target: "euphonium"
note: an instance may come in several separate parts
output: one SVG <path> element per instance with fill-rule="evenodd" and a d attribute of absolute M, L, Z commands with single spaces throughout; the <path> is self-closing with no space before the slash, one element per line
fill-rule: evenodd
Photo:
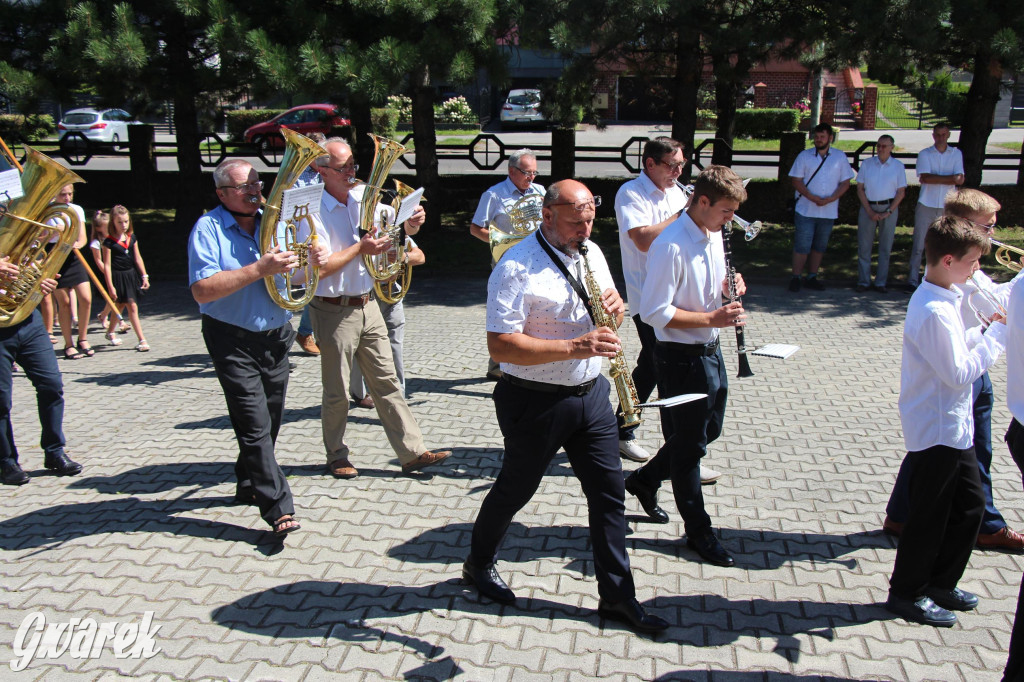
<path fill-rule="evenodd" d="M 292 251 L 298 256 L 297 267 L 282 276 L 285 282 L 283 290 L 278 288 L 277 276 L 267 276 L 264 281 L 271 299 L 282 308 L 293 311 L 299 311 L 310 302 L 315 294 L 319 279 L 319 268 L 313 265 L 309 257 L 309 251 L 317 243 L 317 233 L 314 221 L 310 219 L 308 212 L 302 213 L 303 206 L 297 206 L 292 216 L 285 216 L 284 242 L 279 242 L 277 225 L 282 218 L 280 212 L 285 190 L 290 189 L 305 169 L 317 158 L 328 153 L 309 138 L 283 127 L 281 131 L 286 143 L 286 150 L 273 186 L 268 196 L 261 221 L 260 242 L 261 253 L 265 253 L 276 247 L 280 247 L 282 251 Z M 305 220 L 310 234 L 305 241 L 299 242 L 297 238 L 300 225 Z M 294 273 L 300 270 L 304 272 L 304 280 L 295 286 L 291 283 Z M 303 290 L 301 297 L 297 298 L 292 294 Z"/>
<path fill-rule="evenodd" d="M 383 186 L 392 166 L 408 150 L 396 141 L 369 133 L 375 144 L 374 159 L 361 201 L 360 218 L 360 231 L 368 233 L 375 239 L 386 237 L 392 241 L 389 249 L 380 254 L 363 256 L 365 266 L 369 275 L 375 280 L 374 289 L 380 300 L 391 305 L 402 299 L 408 291 L 411 281 L 411 267 L 406 264 L 406 234 L 402 224 L 392 224 L 395 215 L 400 211 L 401 200 L 414 190 L 404 183 L 395 180 L 395 196 L 389 208 L 381 205 L 381 195 L 387 193 Z"/>
<path fill-rule="evenodd" d="M 539 194 L 531 194 L 520 197 L 505 213 L 510 222 L 510 230 L 506 232 L 500 229 L 494 219 L 488 224 L 489 242 L 493 262 L 497 262 L 509 248 L 537 229 L 542 221 L 543 196 Z"/>
<path fill-rule="evenodd" d="M 81 228 L 81 219 L 65 205 L 51 205 L 50 201 L 66 184 L 84 182 L 79 176 L 37 151 L 26 146 L 28 157 L 20 175 L 25 196 L 13 200 L 6 206 L 0 204 L 0 257 L 7 256 L 21 271 L 16 279 L 0 278 L 0 327 L 12 326 L 24 320 L 40 302 L 43 297 L 40 287 L 42 280 L 54 277 L 69 254 Z M 55 235 L 58 239 L 48 253 L 46 246 Z M 48 220 L 60 224 L 48 225 Z"/>
<path fill-rule="evenodd" d="M 623 426 L 629 428 L 641 424 L 639 401 L 624 352 L 621 345 L 615 357 L 610 360 L 610 375 L 615 386 L 623 416 Z M 590 299 L 590 306 L 595 325 L 599 327 L 607 327 L 613 330 L 617 329 L 616 320 L 605 310 L 601 300 L 602 292 L 590 267 L 587 255 L 588 247 L 581 243 L 578 248 L 583 261 L 585 286 Z"/>

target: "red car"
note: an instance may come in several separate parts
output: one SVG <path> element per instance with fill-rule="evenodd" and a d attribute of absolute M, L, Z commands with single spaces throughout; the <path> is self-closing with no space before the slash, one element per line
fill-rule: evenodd
<path fill-rule="evenodd" d="M 308 104 L 292 108 L 267 121 L 252 126 L 243 133 L 245 142 L 280 146 L 284 143 L 279 131 L 282 126 L 299 133 L 307 135 L 314 132 L 319 132 L 329 136 L 332 129 L 351 125 L 350 119 L 342 116 L 338 106 L 331 104 Z"/>

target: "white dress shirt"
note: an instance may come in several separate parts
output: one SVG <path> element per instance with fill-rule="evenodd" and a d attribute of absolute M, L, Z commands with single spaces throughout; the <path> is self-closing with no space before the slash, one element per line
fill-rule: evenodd
<path fill-rule="evenodd" d="M 906 449 L 911 452 L 920 451 L 938 445 L 964 449 L 972 446 L 974 433 L 972 409 L 972 385 L 997 359 L 1003 348 L 1007 325 L 995 323 L 983 333 L 966 334 L 959 311 L 962 295 L 959 290 L 942 288 L 924 280 L 910 299 L 904 330 L 899 408 Z"/>
<path fill-rule="evenodd" d="M 687 201 L 685 193 L 675 184 L 665 192 L 657 187 L 644 171 L 638 177 L 623 184 L 615 195 L 615 209 L 619 232 L 620 249 L 627 296 L 631 315 L 639 314 L 641 293 L 647 270 L 647 253 L 640 251 L 628 234 L 631 229 L 653 225 L 664 221 L 685 208 Z"/>
<path fill-rule="evenodd" d="M 1020 423 L 1024 425 L 1024 287 L 1014 286 L 1010 294 L 1008 308 L 1006 344 L 1007 380 L 1007 404 L 1012 416 Z"/>
<path fill-rule="evenodd" d="M 500 230 L 507 233 L 511 233 L 511 224 L 506 213 L 508 209 L 524 196 L 533 194 L 544 195 L 545 190 L 543 186 L 532 182 L 525 192 L 518 189 L 509 177 L 505 180 L 491 187 L 483 193 L 471 222 L 480 227 L 487 228 L 492 219 Z"/>
<path fill-rule="evenodd" d="M 822 164 L 822 158 L 814 147 L 802 151 L 797 157 L 789 173 L 789 177 L 800 177 L 810 193 L 817 196 L 826 197 L 832 195 L 843 181 L 854 179 L 855 175 L 844 152 L 830 147 Z M 838 217 L 838 199 L 823 206 L 818 206 L 801 194 L 796 205 L 796 212 L 806 217 L 834 219 Z"/>
<path fill-rule="evenodd" d="M 642 320 L 652 326 L 658 340 L 690 344 L 705 344 L 715 341 L 720 333 L 717 328 L 676 329 L 667 327 L 677 309 L 692 312 L 710 312 L 722 307 L 722 286 L 726 273 L 721 231 L 705 234 L 685 212 L 681 217 L 666 227 L 653 242 L 648 255 L 648 273 L 642 289 L 640 312 Z"/>
<path fill-rule="evenodd" d="M 857 182 L 864 185 L 866 198 L 870 202 L 882 202 L 895 198 L 898 189 L 907 187 L 905 166 L 901 162 L 890 156 L 886 162 L 882 163 L 877 156 L 872 156 L 863 162 L 857 176 Z"/>
<path fill-rule="evenodd" d="M 946 150 L 940 153 L 934 145 L 921 151 L 917 157 L 916 170 L 918 178 L 924 173 L 939 175 L 954 175 L 964 173 L 963 158 L 960 150 L 951 146 L 947 146 Z M 918 200 L 920 204 L 933 208 L 944 208 L 946 198 L 949 193 L 956 190 L 953 184 L 922 184 Z"/>
<path fill-rule="evenodd" d="M 488 282 L 487 331 L 498 333 L 521 333 L 538 339 L 574 339 L 596 329 L 584 303 L 538 241 L 544 238 L 539 229 L 509 249 L 493 270 Z M 503 372 L 523 379 L 559 385 L 575 386 L 596 378 L 601 373 L 602 357 L 592 357 L 584 360 L 574 359 L 534 365 L 520 365 L 503 362 L 499 365 Z M 588 261 L 602 292 L 615 287 L 604 256 L 597 244 L 588 241 Z M 553 251 L 583 286 L 582 261 L 579 255 L 570 256 L 552 247 Z"/>
<path fill-rule="evenodd" d="M 322 196 L 320 214 L 320 218 L 316 225 L 319 239 L 326 244 L 332 253 L 343 250 L 359 242 L 361 238 L 359 231 L 361 202 L 365 186 L 360 185 L 349 190 L 348 204 L 343 204 L 325 191 Z M 364 295 L 372 290 L 374 281 L 366 270 L 362 256 L 358 255 L 337 273 L 319 279 L 316 295 L 324 297 L 334 297 L 338 296 L 355 297 Z M 377 211 L 385 210 L 391 218 L 395 211 L 389 206 L 378 204 Z"/>

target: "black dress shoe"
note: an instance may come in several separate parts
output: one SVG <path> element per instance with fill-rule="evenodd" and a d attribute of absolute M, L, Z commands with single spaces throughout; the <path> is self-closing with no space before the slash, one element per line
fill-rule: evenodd
<path fill-rule="evenodd" d="M 637 498 L 641 506 L 650 519 L 656 523 L 665 524 L 669 522 L 669 515 L 658 505 L 657 498 L 657 491 L 651 489 L 638 480 L 635 471 L 625 479 L 625 490 Z"/>
<path fill-rule="evenodd" d="M 713 532 L 709 530 L 704 534 L 698 537 L 692 537 L 687 534 L 687 545 L 699 554 L 702 558 L 710 563 L 720 566 L 727 567 L 734 566 L 735 562 L 721 544 Z"/>
<path fill-rule="evenodd" d="M 513 604 L 516 598 L 514 592 L 510 589 L 497 572 L 493 563 L 488 564 L 482 568 L 477 568 L 468 558 L 463 567 L 463 580 L 467 583 L 474 585 L 480 594 L 496 602 L 503 604 Z"/>
<path fill-rule="evenodd" d="M 69 459 L 65 453 L 60 453 L 53 455 L 46 455 L 44 458 L 44 464 L 45 468 L 53 471 L 60 476 L 73 476 L 81 473 L 83 466 Z"/>
<path fill-rule="evenodd" d="M 0 476 L 4 485 L 23 485 L 29 482 L 30 478 L 22 469 L 17 461 L 7 459 L 0 461 Z"/>
<path fill-rule="evenodd" d="M 926 592 L 926 596 L 930 598 L 934 603 L 946 610 L 967 611 L 972 610 L 977 607 L 979 600 L 975 594 L 957 588 L 949 589 L 930 588 Z"/>
<path fill-rule="evenodd" d="M 952 627 L 957 621 L 956 615 L 950 611 L 938 606 L 930 597 L 922 596 L 916 599 L 912 599 L 895 596 L 890 593 L 885 606 L 887 610 L 907 620 L 936 627 Z"/>
<path fill-rule="evenodd" d="M 657 616 L 647 613 L 637 600 L 633 598 L 614 604 L 603 599 L 599 600 L 598 614 L 604 618 L 621 622 L 638 632 L 655 634 L 666 630 L 670 625 L 667 621 Z"/>

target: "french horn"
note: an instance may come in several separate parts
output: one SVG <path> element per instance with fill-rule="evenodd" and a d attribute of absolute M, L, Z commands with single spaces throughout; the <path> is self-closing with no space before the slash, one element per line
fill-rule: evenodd
<path fill-rule="evenodd" d="M 302 135 L 286 128 L 280 128 L 286 144 L 286 149 L 273 186 L 266 200 L 261 221 L 260 240 L 261 253 L 265 253 L 278 246 L 283 251 L 292 251 L 299 257 L 296 267 L 282 275 L 269 276 L 263 279 L 268 292 L 275 304 L 290 311 L 299 311 L 313 299 L 319 280 L 319 268 L 313 265 L 310 256 L 310 250 L 316 246 L 318 237 L 316 228 L 307 207 L 297 206 L 291 216 L 283 216 L 284 224 L 283 240 L 279 239 L 278 222 L 282 219 L 281 206 L 285 190 L 292 188 L 304 170 L 316 159 L 327 154 L 321 146 Z M 299 242 L 298 235 L 303 221 L 307 226 L 309 234 L 305 240 Z M 278 277 L 284 278 L 284 288 L 279 288 Z M 300 280 L 293 284 L 297 272 L 303 273 Z"/>
<path fill-rule="evenodd" d="M 66 205 L 51 205 L 51 200 L 66 184 L 85 182 L 80 176 L 26 145 L 27 159 L 21 171 L 22 197 L 7 201 L 0 194 L 0 257 L 6 256 L 20 269 L 17 278 L 0 277 L 0 327 L 10 327 L 23 321 L 42 300 L 41 282 L 45 279 L 52 278 L 59 270 L 70 252 L 82 226 L 81 219 Z M 6 158 L 15 169 L 19 167 L 4 143 L 2 148 Z M 55 236 L 57 240 L 48 252 L 47 246 Z"/>
<path fill-rule="evenodd" d="M 542 221 L 543 196 L 539 194 L 530 194 L 521 197 L 504 212 L 510 223 L 509 231 L 502 230 L 498 225 L 496 220 L 490 221 L 488 225 L 489 244 L 492 257 L 492 262 L 497 263 L 508 249 L 539 228 Z"/>

